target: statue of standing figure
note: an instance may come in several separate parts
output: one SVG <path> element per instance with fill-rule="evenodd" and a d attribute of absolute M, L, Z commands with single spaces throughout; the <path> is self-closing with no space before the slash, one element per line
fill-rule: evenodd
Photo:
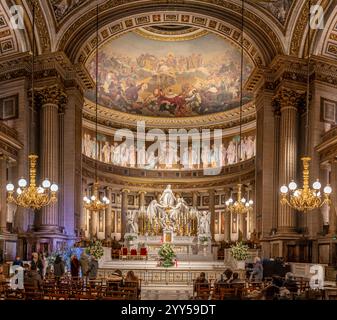
<path fill-rule="evenodd" d="M 171 185 L 168 185 L 164 191 L 160 198 L 160 203 L 165 207 L 174 207 L 176 200 L 176 199 L 171 188 Z"/>
<path fill-rule="evenodd" d="M 137 217 L 137 213 L 132 211 L 128 211 L 127 214 L 126 232 L 126 233 L 137 234 L 138 234 L 138 228 Z"/>
<path fill-rule="evenodd" d="M 208 235 L 211 233 L 210 226 L 210 217 L 211 213 L 208 211 L 203 211 L 198 213 L 198 220 L 199 224 L 198 227 L 198 231 L 199 235 Z"/>

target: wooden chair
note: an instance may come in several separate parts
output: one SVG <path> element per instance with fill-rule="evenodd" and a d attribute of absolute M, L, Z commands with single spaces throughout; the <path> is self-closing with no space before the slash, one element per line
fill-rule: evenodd
<path fill-rule="evenodd" d="M 69 300 L 69 295 L 67 294 L 48 294 L 46 298 L 48 300 Z"/>
<path fill-rule="evenodd" d="M 220 300 L 233 300 L 237 299 L 237 289 L 233 288 L 220 288 Z"/>

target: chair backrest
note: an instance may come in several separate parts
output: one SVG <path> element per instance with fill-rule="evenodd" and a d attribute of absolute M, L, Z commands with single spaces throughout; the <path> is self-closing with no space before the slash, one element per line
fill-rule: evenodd
<path fill-rule="evenodd" d="M 237 296 L 237 289 L 235 288 L 220 288 L 220 298 L 221 300 L 226 299 L 235 299 Z"/>
<path fill-rule="evenodd" d="M 145 256 L 147 255 L 147 248 L 146 247 L 142 247 L 140 250 L 140 255 Z"/>
<path fill-rule="evenodd" d="M 137 250 L 135 249 L 131 249 L 131 254 L 132 256 L 136 256 L 137 254 Z"/>
<path fill-rule="evenodd" d="M 128 254 L 128 248 L 127 247 L 123 247 L 122 250 L 122 255 L 124 255 L 124 256 Z"/>

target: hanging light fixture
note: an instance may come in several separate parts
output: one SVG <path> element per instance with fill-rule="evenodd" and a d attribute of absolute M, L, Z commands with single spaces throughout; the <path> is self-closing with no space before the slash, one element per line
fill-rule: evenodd
<path fill-rule="evenodd" d="M 323 197 L 321 190 L 322 186 L 318 178 L 313 184 L 311 189 L 309 185 L 310 175 L 309 165 L 311 160 L 309 156 L 305 156 L 301 158 L 303 165 L 303 187 L 298 189 L 298 185 L 295 181 L 291 181 L 288 186 L 284 185 L 280 189 L 280 201 L 282 205 L 287 205 L 298 211 L 305 212 L 319 208 L 326 204 L 327 205 L 331 204 L 330 196 L 332 192 L 330 185 L 326 185 L 323 190 Z M 305 148 L 307 154 L 308 154 L 309 144 L 309 127 L 310 81 L 310 51 L 311 43 L 310 38 L 311 0 L 307 3 L 309 7 L 308 20 L 307 57 L 308 55 L 307 70 L 307 82 L 306 105 L 306 125 Z"/>
<path fill-rule="evenodd" d="M 242 197 L 242 190 L 241 175 L 239 178 L 239 182 L 237 185 L 237 199 L 235 202 L 232 197 L 232 196 L 225 202 L 227 211 L 237 214 L 244 214 L 252 210 L 254 202 L 251 200 Z M 241 72 L 240 77 L 240 130 L 239 151 L 239 162 L 241 162 L 242 154 L 242 118 L 243 96 L 243 75 L 244 53 L 243 42 L 244 36 L 243 38 L 244 30 L 244 0 L 242 0 L 242 19 L 241 24 L 242 22 L 241 43 L 241 64 L 240 62 L 241 67 L 240 72 Z"/>
<path fill-rule="evenodd" d="M 99 185 L 97 175 L 97 171 L 98 151 L 97 144 L 95 147 L 95 182 L 93 186 L 92 196 L 90 198 L 86 196 L 83 199 L 84 203 L 84 207 L 90 211 L 97 212 L 103 210 L 107 208 L 110 202 L 110 201 L 105 195 L 100 201 L 99 189 Z M 98 140 L 98 63 L 99 55 L 98 57 L 99 27 L 99 6 L 97 5 L 96 28 L 96 94 L 96 104 L 95 102 L 96 112 L 95 130 L 96 136 L 96 145 Z"/>
<path fill-rule="evenodd" d="M 29 157 L 30 174 L 29 185 L 27 180 L 23 178 L 19 179 L 17 188 L 11 183 L 7 184 L 6 188 L 7 192 L 7 203 L 14 203 L 18 206 L 25 208 L 29 208 L 34 210 L 38 210 L 46 206 L 57 202 L 57 193 L 59 188 L 57 184 L 53 183 L 53 185 L 47 178 L 42 182 L 42 186 L 36 186 L 36 178 L 37 168 L 36 168 L 38 156 L 33 154 L 32 153 Z M 34 3 L 32 12 L 33 16 L 32 31 L 33 34 L 32 39 L 32 88 L 32 117 L 34 117 L 34 102 L 35 98 L 34 85 L 35 57 L 35 6 Z M 32 135 L 34 131 L 33 125 L 32 126 Z M 34 122 L 34 119 L 32 119 L 32 125 Z"/>

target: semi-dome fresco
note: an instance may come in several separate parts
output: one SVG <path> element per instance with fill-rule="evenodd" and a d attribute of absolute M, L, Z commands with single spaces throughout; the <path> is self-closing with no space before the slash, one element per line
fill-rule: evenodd
<path fill-rule="evenodd" d="M 129 113 L 147 116 L 184 117 L 202 115 L 230 110 L 240 105 L 241 48 L 217 35 L 209 33 L 194 39 L 174 41 L 164 41 L 147 38 L 135 32 L 129 32 L 123 36 L 110 40 L 99 49 L 99 88 L 98 101 L 102 106 Z M 253 70 L 254 66 L 251 60 L 245 55 L 243 73 L 245 81 Z M 87 62 L 86 66 L 93 79 L 95 79 L 96 65 L 96 57 L 94 53 Z M 244 92 L 243 101 L 246 103 L 252 99 L 249 93 Z M 86 97 L 95 102 L 95 92 L 89 92 Z"/>

